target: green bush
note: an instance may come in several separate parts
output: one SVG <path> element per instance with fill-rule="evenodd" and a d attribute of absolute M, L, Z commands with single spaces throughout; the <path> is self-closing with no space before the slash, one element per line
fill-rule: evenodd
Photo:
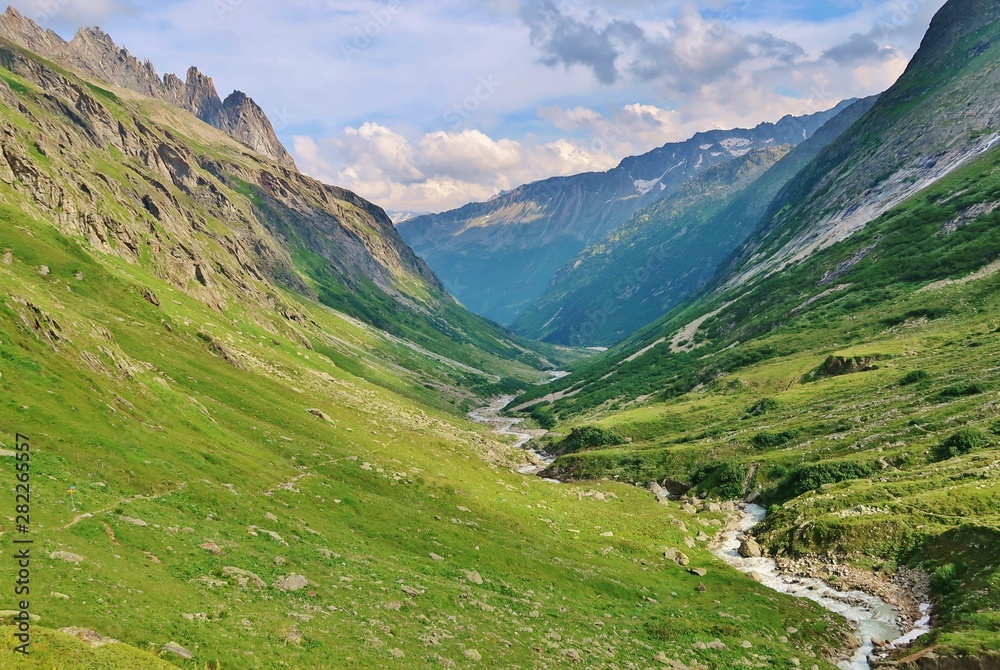
<path fill-rule="evenodd" d="M 748 407 L 745 412 L 745 418 L 760 416 L 772 411 L 777 410 L 780 406 L 779 402 L 772 398 L 763 398 Z"/>
<path fill-rule="evenodd" d="M 933 453 L 936 461 L 942 461 L 969 453 L 990 446 L 990 440 L 983 432 L 973 428 L 965 428 L 950 436 L 935 447 Z"/>
<path fill-rule="evenodd" d="M 917 370 L 913 370 L 907 373 L 899 382 L 899 386 L 905 386 L 917 384 L 929 380 L 932 376 L 924 370 Z"/>
<path fill-rule="evenodd" d="M 990 432 L 994 434 L 995 435 L 1000 435 L 1000 421 L 993 423 L 990 428 Z"/>
<path fill-rule="evenodd" d="M 955 564 L 946 564 L 936 569 L 932 575 L 931 580 L 931 586 L 935 592 L 942 595 L 946 595 L 955 592 L 961 585 L 957 577 L 957 570 Z"/>
<path fill-rule="evenodd" d="M 959 398 L 977 395 L 984 393 L 987 389 L 982 385 L 978 383 L 972 383 L 970 384 L 961 384 L 948 387 L 940 391 L 935 397 L 940 402 L 945 402 Z"/>
<path fill-rule="evenodd" d="M 543 429 L 550 430 L 557 425 L 557 420 L 555 416 L 551 405 L 538 405 L 530 413 L 531 418 Z"/>
<path fill-rule="evenodd" d="M 732 462 L 714 462 L 701 465 L 692 472 L 691 479 L 699 490 L 708 492 L 724 499 L 737 499 L 743 496 L 745 487 L 751 469 L 747 464 Z"/>
<path fill-rule="evenodd" d="M 777 433 L 763 432 L 756 434 L 751 440 L 752 445 L 759 449 L 763 449 L 776 448 L 788 443 L 795 439 L 799 436 L 799 432 L 795 430 L 789 430 Z"/>
<path fill-rule="evenodd" d="M 573 453 L 602 446 L 613 446 L 623 444 L 625 440 L 613 431 L 595 426 L 585 426 L 571 430 L 571 434 L 556 444 L 555 453 L 561 454 Z"/>
<path fill-rule="evenodd" d="M 870 462 L 841 461 L 839 462 L 825 462 L 799 466 L 768 492 L 767 498 L 774 502 L 782 503 L 795 498 L 807 492 L 815 490 L 826 484 L 831 484 L 849 480 L 871 478 L 878 470 L 880 466 Z"/>

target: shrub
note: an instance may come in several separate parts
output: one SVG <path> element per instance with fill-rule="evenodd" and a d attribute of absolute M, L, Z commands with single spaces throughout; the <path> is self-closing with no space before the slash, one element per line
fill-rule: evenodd
<path fill-rule="evenodd" d="M 975 428 L 965 428 L 950 436 L 935 447 L 933 452 L 935 460 L 942 461 L 969 453 L 986 447 L 990 445 L 990 440 L 985 434 Z"/>
<path fill-rule="evenodd" d="M 931 378 L 930 374 L 923 370 L 913 370 L 907 373 L 899 382 L 899 386 L 907 386 L 916 384 L 927 381 Z"/>
<path fill-rule="evenodd" d="M 990 432 L 994 434 L 995 435 L 1000 435 L 1000 421 L 993 423 L 990 428 Z"/>
<path fill-rule="evenodd" d="M 625 440 L 613 431 L 595 426 L 584 426 L 579 428 L 574 428 L 569 436 L 557 443 L 555 451 L 558 454 L 567 454 L 603 446 L 611 446 L 623 444 Z"/>
<path fill-rule="evenodd" d="M 878 470 L 880 466 L 870 462 L 842 461 L 838 462 L 825 462 L 799 466 L 769 492 L 767 497 L 773 502 L 779 503 L 791 500 L 807 492 L 815 490 L 826 484 L 831 484 L 854 479 L 866 479 L 872 477 Z"/>
<path fill-rule="evenodd" d="M 751 440 L 752 445 L 759 449 L 777 448 L 797 438 L 800 434 L 795 430 L 790 430 L 777 433 L 763 432 L 756 434 Z"/>
<path fill-rule="evenodd" d="M 747 480 L 750 473 L 750 468 L 747 464 L 732 462 L 714 462 L 700 466 L 691 474 L 691 480 L 700 490 L 710 492 L 723 499 L 737 499 L 742 497 Z"/>
<path fill-rule="evenodd" d="M 939 594 L 945 595 L 955 592 L 960 586 L 960 582 L 957 577 L 957 570 L 955 564 L 946 564 L 936 569 L 931 578 L 931 587 Z"/>
<path fill-rule="evenodd" d="M 557 420 L 555 416 L 551 405 L 538 405 L 530 413 L 531 418 L 535 420 L 538 425 L 543 429 L 550 430 L 556 426 Z"/>
<path fill-rule="evenodd" d="M 942 390 L 935 396 L 938 401 L 942 402 L 946 402 L 954 399 L 982 394 L 986 392 L 986 388 L 982 385 L 978 383 L 973 383 L 969 384 L 961 384 L 948 387 Z"/>
<path fill-rule="evenodd" d="M 760 416 L 772 411 L 777 410 L 780 406 L 779 402 L 772 398 L 763 398 L 748 407 L 745 412 L 745 418 Z"/>

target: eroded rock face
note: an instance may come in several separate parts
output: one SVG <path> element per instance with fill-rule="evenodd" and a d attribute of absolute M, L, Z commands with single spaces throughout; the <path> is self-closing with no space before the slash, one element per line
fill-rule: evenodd
<path fill-rule="evenodd" d="M 277 138 L 271 123 L 261 108 L 243 93 L 236 91 L 222 101 L 211 78 L 203 74 L 195 66 L 189 69 L 184 80 L 170 73 L 161 79 L 150 60 L 141 61 L 124 48 L 117 45 L 110 36 L 99 28 L 82 28 L 69 43 L 52 31 L 43 29 L 10 6 L 0 18 L 0 36 L 41 55 L 69 64 L 104 81 L 167 102 L 192 113 L 203 121 L 227 133 L 259 153 L 287 167 L 296 169 L 293 159 Z"/>

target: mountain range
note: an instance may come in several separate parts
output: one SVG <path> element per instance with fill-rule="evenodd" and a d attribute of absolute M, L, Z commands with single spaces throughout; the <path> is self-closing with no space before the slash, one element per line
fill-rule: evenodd
<path fill-rule="evenodd" d="M 398 228 L 405 241 L 434 269 L 448 288 L 469 310 L 503 324 L 511 324 L 542 295 L 558 271 L 578 254 L 626 222 L 635 213 L 669 195 L 702 171 L 759 149 L 802 142 L 851 103 L 846 101 L 833 110 L 804 117 L 786 117 L 775 123 L 764 123 L 753 129 L 715 130 L 698 134 L 684 142 L 668 144 L 640 156 L 625 158 L 618 167 L 606 172 L 554 178 L 521 186 L 483 203 L 474 203 L 446 213 L 414 217 L 398 223 Z"/>

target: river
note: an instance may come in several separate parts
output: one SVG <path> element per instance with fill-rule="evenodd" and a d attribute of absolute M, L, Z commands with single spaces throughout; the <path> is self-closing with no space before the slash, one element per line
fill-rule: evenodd
<path fill-rule="evenodd" d="M 870 670 L 869 659 L 876 650 L 872 640 L 891 641 L 893 647 L 905 646 L 930 631 L 930 605 L 921 605 L 921 611 L 925 616 L 911 630 L 905 633 L 899 629 L 899 611 L 881 598 L 861 591 L 838 591 L 820 579 L 793 576 L 782 573 L 772 558 L 744 558 L 739 553 L 741 542 L 753 528 L 765 519 L 766 509 L 756 505 L 746 505 L 741 511 L 738 530 L 727 531 L 712 547 L 713 554 L 741 572 L 756 574 L 762 584 L 778 592 L 811 600 L 851 622 L 859 639 L 862 643 L 850 659 L 839 663 L 840 670 Z"/>

